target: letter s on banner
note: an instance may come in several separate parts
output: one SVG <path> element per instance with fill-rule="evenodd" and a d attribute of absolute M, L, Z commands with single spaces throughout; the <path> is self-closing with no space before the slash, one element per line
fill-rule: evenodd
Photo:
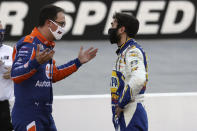
<path fill-rule="evenodd" d="M 74 13 L 76 10 L 75 5 L 70 1 L 60 1 L 56 2 L 53 4 L 64 9 L 66 13 Z M 65 14 L 66 26 L 65 31 L 66 29 L 66 33 L 69 32 L 73 24 L 73 20 L 71 16 L 67 14 Z"/>

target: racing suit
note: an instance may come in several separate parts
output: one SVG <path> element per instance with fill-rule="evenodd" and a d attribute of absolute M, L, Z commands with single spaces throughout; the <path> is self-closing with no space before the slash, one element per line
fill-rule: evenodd
<path fill-rule="evenodd" d="M 53 96 L 52 83 L 60 80 L 70 75 L 78 69 L 81 65 L 81 64 L 78 58 L 69 62 L 66 64 L 59 66 L 55 66 L 55 60 L 52 59 L 47 62 L 43 64 L 39 64 L 35 58 L 38 43 L 39 44 L 41 53 L 45 48 L 53 49 L 55 43 L 47 40 L 38 30 L 37 28 L 34 28 L 31 34 L 26 36 L 17 42 L 16 46 L 14 47 L 13 56 L 13 63 L 12 67 L 11 76 L 14 82 L 14 87 L 15 101 L 14 106 L 12 112 L 12 121 L 15 131 L 55 131 L 57 130 L 54 123 L 52 115 L 51 116 L 52 110 Z"/>
<path fill-rule="evenodd" d="M 130 39 L 120 47 L 116 52 L 118 56 L 118 58 L 113 69 L 112 74 L 110 86 L 111 88 L 111 98 L 113 119 L 113 123 L 116 130 L 117 131 L 147 131 L 148 129 L 148 123 L 146 111 L 141 103 L 142 98 L 144 93 L 146 89 L 146 84 L 148 80 L 147 67 L 146 57 L 145 53 L 141 47 L 142 46 L 138 45 L 134 39 Z M 116 104 L 117 105 L 124 110 L 123 111 L 118 118 L 116 114 L 115 113 Z"/>

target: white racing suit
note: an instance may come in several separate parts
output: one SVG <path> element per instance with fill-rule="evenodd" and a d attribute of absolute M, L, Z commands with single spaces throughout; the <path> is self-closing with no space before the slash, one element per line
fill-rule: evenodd
<path fill-rule="evenodd" d="M 143 50 L 140 45 L 138 45 L 134 39 L 129 39 L 126 43 L 121 46 L 117 51 L 118 58 L 115 64 L 114 68 L 112 72 L 112 76 L 110 85 L 111 89 L 112 110 L 113 116 L 113 123 L 116 130 L 117 131 L 147 131 L 148 129 L 148 123 L 146 111 L 141 103 L 142 98 L 144 93 L 146 89 L 146 84 L 148 80 L 147 68 L 147 64 L 145 52 Z M 117 105 L 123 109 L 125 110 L 123 111 L 118 118 L 115 114 L 115 105 Z"/>

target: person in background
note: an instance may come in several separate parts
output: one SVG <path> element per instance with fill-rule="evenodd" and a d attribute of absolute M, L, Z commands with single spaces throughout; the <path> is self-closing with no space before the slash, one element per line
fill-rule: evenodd
<path fill-rule="evenodd" d="M 112 20 L 111 27 L 108 31 L 109 37 L 111 44 L 117 44 L 118 48 L 116 52 L 118 56 L 114 67 L 112 73 L 111 84 L 110 82 L 111 90 L 112 109 L 113 117 L 113 123 L 116 131 L 148 131 L 148 123 L 147 114 L 141 102 L 143 97 L 143 95 L 146 89 L 146 84 L 148 80 L 147 67 L 146 55 L 142 48 L 134 39 L 138 31 L 139 27 L 139 22 L 134 16 L 124 13 L 115 13 Z"/>
<path fill-rule="evenodd" d="M 11 99 L 13 96 L 13 90 L 14 92 L 13 86 L 13 82 L 12 82 L 10 74 L 12 62 L 12 56 L 13 48 L 7 45 L 3 44 L 3 42 L 5 31 L 2 26 L 1 21 L 0 22 L 0 131 L 12 131 L 12 127 L 10 114 L 10 110 L 9 99 Z"/>
<path fill-rule="evenodd" d="M 41 9 L 39 16 L 39 22 L 38 24 L 29 35 L 26 36 L 19 40 L 14 48 L 13 57 L 14 61 L 12 67 L 11 76 L 14 82 L 15 100 L 14 106 L 12 112 L 12 123 L 15 131 L 57 131 L 52 115 L 53 91 L 52 87 L 52 83 L 59 81 L 67 77 L 78 70 L 81 65 L 86 63 L 93 59 L 96 55 L 98 49 L 95 49 L 92 47 L 85 51 L 83 51 L 83 47 L 81 47 L 77 58 L 65 64 L 60 66 L 56 66 L 53 56 L 55 52 L 53 49 L 55 45 L 54 40 L 60 40 L 65 33 L 66 21 L 64 10 L 62 8 L 52 5 L 47 5 Z"/>

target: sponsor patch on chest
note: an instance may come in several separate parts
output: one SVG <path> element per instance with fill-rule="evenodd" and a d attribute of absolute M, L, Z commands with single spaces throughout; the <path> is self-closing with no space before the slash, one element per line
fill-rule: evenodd
<path fill-rule="evenodd" d="M 51 64 L 47 64 L 45 69 L 46 75 L 46 76 L 48 79 L 52 79 L 52 72 L 53 66 Z"/>
<path fill-rule="evenodd" d="M 50 87 L 51 85 L 50 81 L 39 81 L 39 79 L 36 83 L 35 87 Z"/>

